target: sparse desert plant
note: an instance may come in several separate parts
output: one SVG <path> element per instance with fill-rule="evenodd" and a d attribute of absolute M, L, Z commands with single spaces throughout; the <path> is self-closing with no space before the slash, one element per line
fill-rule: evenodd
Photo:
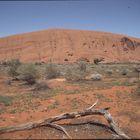
<path fill-rule="evenodd" d="M 135 68 L 135 70 L 138 74 L 138 86 L 135 92 L 136 92 L 136 94 L 140 96 L 140 68 Z"/>
<path fill-rule="evenodd" d="M 85 72 L 87 67 L 86 66 L 86 62 L 82 61 L 81 60 L 78 64 L 80 71 L 81 71 Z"/>
<path fill-rule="evenodd" d="M 138 80 L 140 85 L 140 68 L 135 68 L 135 72 L 136 71 L 138 75 Z"/>
<path fill-rule="evenodd" d="M 21 62 L 17 59 L 13 59 L 7 62 L 7 63 L 9 67 L 8 72 L 9 75 L 13 77 L 17 76 L 18 74 L 17 70 L 18 68 L 21 64 Z"/>
<path fill-rule="evenodd" d="M 32 90 L 37 91 L 50 89 L 46 82 L 42 82 L 44 81 L 36 83 L 34 89 Z"/>
<path fill-rule="evenodd" d="M 3 75 L 5 72 L 5 70 L 3 66 L 1 64 L 0 67 L 0 75 Z"/>
<path fill-rule="evenodd" d="M 0 96 L 0 103 L 2 103 L 6 106 L 8 106 L 12 104 L 13 98 L 14 97 L 8 96 Z"/>
<path fill-rule="evenodd" d="M 40 62 L 36 62 L 33 64 L 37 65 L 41 65 L 45 63 L 46 62 L 42 61 Z"/>
<path fill-rule="evenodd" d="M 121 72 L 122 75 L 127 75 L 128 71 L 125 69 L 124 68 Z"/>
<path fill-rule="evenodd" d="M 50 79 L 58 77 L 60 74 L 60 72 L 57 68 L 55 64 L 50 63 L 50 64 L 47 65 L 45 73 L 46 74 L 46 78 Z"/>
<path fill-rule="evenodd" d="M 76 81 L 85 80 L 85 76 L 86 76 L 85 72 L 81 71 L 72 71 L 71 69 L 67 69 L 65 76 L 66 80 L 69 81 Z"/>
<path fill-rule="evenodd" d="M 7 66 L 7 61 L 6 60 L 2 60 L 1 62 L 0 60 L 0 65 Z"/>
<path fill-rule="evenodd" d="M 93 60 L 96 65 L 97 65 L 101 62 L 104 61 L 104 58 L 96 58 Z"/>
<path fill-rule="evenodd" d="M 33 64 L 38 65 L 42 65 L 42 63 L 40 62 L 36 62 Z"/>
<path fill-rule="evenodd" d="M 69 67 L 66 71 L 65 76 L 66 80 L 71 81 L 73 78 L 73 74 L 71 69 Z"/>
<path fill-rule="evenodd" d="M 20 65 L 21 63 L 19 59 L 13 59 L 9 60 L 2 60 L 0 63 L 0 65 L 9 66 L 14 64 L 15 65 Z"/>
<path fill-rule="evenodd" d="M 140 86 L 138 86 L 135 91 L 135 94 L 139 96 L 140 96 Z"/>
<path fill-rule="evenodd" d="M 113 70 L 111 69 L 107 69 L 106 72 L 108 75 L 112 75 L 113 74 Z"/>
<path fill-rule="evenodd" d="M 27 65 L 22 65 L 22 66 L 17 69 L 19 70 L 17 70 L 19 74 L 18 78 L 21 80 L 25 81 L 29 84 L 33 84 L 36 83 L 36 80 L 39 76 L 38 72 L 34 65 L 32 64 L 25 64 Z"/>
<path fill-rule="evenodd" d="M 8 61 L 7 60 L 7 64 L 10 66 L 16 65 L 17 66 L 21 65 L 21 63 L 19 59 L 13 59 Z"/>

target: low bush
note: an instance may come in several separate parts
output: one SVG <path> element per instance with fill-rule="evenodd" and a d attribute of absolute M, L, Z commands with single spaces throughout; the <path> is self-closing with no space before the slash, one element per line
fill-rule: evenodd
<path fill-rule="evenodd" d="M 66 71 L 65 76 L 66 80 L 71 81 L 73 78 L 73 74 L 71 69 L 69 67 Z"/>
<path fill-rule="evenodd" d="M 36 70 L 35 65 L 31 64 L 27 64 L 25 65 L 21 65 L 23 66 L 19 67 L 17 71 L 18 71 L 19 75 L 18 77 L 19 79 L 27 82 L 27 84 L 32 84 L 36 83 L 36 80 L 39 76 L 37 69 Z"/>
<path fill-rule="evenodd" d="M 81 71 L 72 71 L 71 69 L 67 69 L 65 76 L 66 80 L 69 81 L 76 81 L 85 80 L 86 74 L 85 72 Z"/>
<path fill-rule="evenodd" d="M 85 72 L 87 67 L 86 68 L 86 63 L 84 61 L 80 61 L 78 64 L 79 66 L 80 71 L 81 71 Z"/>
<path fill-rule="evenodd" d="M 112 75 L 113 74 L 113 70 L 111 69 L 107 69 L 106 72 L 108 75 Z"/>
<path fill-rule="evenodd" d="M 125 69 L 124 68 L 121 72 L 121 74 L 125 76 L 126 74 L 127 76 L 128 71 Z"/>
<path fill-rule="evenodd" d="M 57 68 L 55 64 L 50 63 L 50 64 L 47 65 L 46 68 L 45 72 L 46 76 L 46 78 L 50 79 L 58 77 L 60 74 L 60 72 Z"/>
<path fill-rule="evenodd" d="M 8 67 L 9 65 L 8 74 L 13 77 L 14 77 L 18 75 L 17 68 L 18 70 L 18 68 L 21 64 L 21 62 L 17 59 L 13 59 L 7 62 Z"/>
<path fill-rule="evenodd" d="M 43 82 L 40 82 L 36 83 L 34 89 L 32 90 L 37 91 L 50 89 L 50 87 L 46 84 L 48 83 L 41 81 Z"/>

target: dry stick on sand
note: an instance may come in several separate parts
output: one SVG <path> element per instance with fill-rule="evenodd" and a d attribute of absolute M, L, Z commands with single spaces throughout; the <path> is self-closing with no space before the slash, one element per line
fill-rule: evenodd
<path fill-rule="evenodd" d="M 11 127 L 1 128 L 0 129 L 0 134 L 3 133 L 17 131 L 23 130 L 27 130 L 38 127 L 43 126 L 49 126 L 55 128 L 64 132 L 67 136 L 67 137 L 71 139 L 71 137 L 68 133 L 65 128 L 57 124 L 52 123 L 55 122 L 66 119 L 71 119 L 75 118 L 82 117 L 90 115 L 103 115 L 109 124 L 112 130 L 121 138 L 130 139 L 130 137 L 128 136 L 123 132 L 121 130 L 114 121 L 111 115 L 107 110 L 109 110 L 109 108 L 99 109 L 94 109 L 94 108 L 98 101 L 96 101 L 92 106 L 82 111 L 73 112 L 61 114 L 57 116 L 55 116 L 48 118 L 43 119 L 38 121 L 32 122 L 27 123 Z"/>

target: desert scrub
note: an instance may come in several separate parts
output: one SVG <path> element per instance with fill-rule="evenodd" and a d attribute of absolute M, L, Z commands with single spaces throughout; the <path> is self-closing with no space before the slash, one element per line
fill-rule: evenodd
<path fill-rule="evenodd" d="M 47 64 L 45 72 L 46 78 L 49 79 L 55 78 L 59 76 L 60 75 L 60 71 L 58 69 L 55 64 L 49 63 L 51 64 Z"/>
<path fill-rule="evenodd" d="M 113 73 L 113 70 L 111 69 L 107 69 L 106 72 L 110 77 Z"/>
<path fill-rule="evenodd" d="M 28 83 L 27 84 L 31 85 L 36 83 L 37 78 L 39 78 L 39 75 L 37 69 L 36 70 L 35 65 L 31 64 L 25 64 L 27 65 L 23 65 L 19 67 L 17 71 L 18 71 L 19 75 L 18 77 L 19 79 L 24 81 Z"/>
<path fill-rule="evenodd" d="M 10 106 L 11 105 L 13 101 L 13 97 L 9 96 L 0 96 L 0 103 L 4 104 L 6 106 Z"/>
<path fill-rule="evenodd" d="M 96 94 L 96 98 L 99 99 L 104 98 L 104 95 L 100 94 Z"/>
<path fill-rule="evenodd" d="M 128 71 L 125 69 L 124 68 L 121 72 L 121 74 L 125 76 L 126 74 L 127 76 Z"/>
<path fill-rule="evenodd" d="M 9 75 L 13 77 L 17 76 L 18 74 L 17 70 L 18 68 L 21 64 L 21 62 L 17 59 L 13 59 L 7 62 L 7 63 L 9 67 L 8 72 Z"/>
<path fill-rule="evenodd" d="M 59 103 L 60 102 L 56 101 L 55 102 L 48 106 L 47 109 L 49 110 L 56 109 L 58 107 Z"/>
<path fill-rule="evenodd" d="M 78 81 L 85 80 L 86 74 L 84 71 L 77 70 L 73 70 L 69 68 L 68 68 L 65 74 L 65 77 L 67 81 Z"/>
<path fill-rule="evenodd" d="M 94 61 L 94 64 L 98 65 L 100 62 L 104 61 L 104 58 L 96 58 L 92 61 Z"/>
<path fill-rule="evenodd" d="M 50 89 L 50 88 L 47 84 L 46 82 L 42 81 L 40 82 L 38 82 L 36 83 L 34 88 L 33 91 L 39 91 L 42 90 L 40 91 L 45 90 Z"/>
<path fill-rule="evenodd" d="M 86 67 L 86 62 L 82 61 L 81 60 L 78 64 L 80 71 L 86 72 L 86 71 L 87 65 Z"/>
<path fill-rule="evenodd" d="M 81 92 L 77 89 L 73 90 L 64 90 L 64 94 L 76 94 Z"/>
<path fill-rule="evenodd" d="M 65 76 L 66 80 L 71 81 L 73 78 L 73 73 L 71 69 L 69 67 L 66 71 Z"/>
<path fill-rule="evenodd" d="M 80 106 L 79 101 L 77 98 L 73 98 L 72 100 L 71 98 L 71 107 L 74 109 L 76 109 Z"/>
<path fill-rule="evenodd" d="M 135 91 L 135 94 L 139 96 L 140 96 L 140 86 L 138 86 Z"/>

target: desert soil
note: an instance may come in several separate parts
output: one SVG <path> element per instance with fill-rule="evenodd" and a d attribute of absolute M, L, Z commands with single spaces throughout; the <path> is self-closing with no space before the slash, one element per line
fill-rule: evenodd
<path fill-rule="evenodd" d="M 140 101 L 138 95 L 135 95 L 136 84 L 123 85 L 99 86 L 102 82 L 113 82 L 115 79 L 117 82 L 124 81 L 128 80 L 124 78 L 116 79 L 107 78 L 102 81 L 71 82 L 67 82 L 64 78 L 58 79 L 46 80 L 46 83 L 52 88 L 45 91 L 33 92 L 31 91 L 31 87 L 22 83 L 23 82 L 15 81 L 10 85 L 6 84 L 7 77 L 1 75 L 0 82 L 0 96 L 8 96 L 13 97 L 12 103 L 8 104 L 0 103 L 0 127 L 13 126 L 24 123 L 34 121 L 66 112 L 71 112 L 81 110 L 86 108 L 91 105 L 98 99 L 99 101 L 96 108 L 101 108 L 110 107 L 110 112 L 122 130 L 128 135 L 133 138 L 140 138 Z M 107 124 L 106 120 L 101 116 L 89 116 L 91 117 L 79 118 L 71 120 L 57 122 L 58 124 L 62 124 L 73 138 L 79 138 L 77 139 L 86 138 L 92 139 L 95 138 L 116 138 L 109 130 L 104 127 L 102 127 L 97 123 Z M 53 128 L 46 127 L 38 128 L 26 131 L 20 131 L 2 134 L 0 135 L 0 139 L 38 139 L 42 138 L 47 139 L 58 139 L 67 138 L 63 133 Z M 84 124 L 87 120 L 92 120 L 96 123 L 92 124 Z M 80 125 L 79 123 L 84 123 Z"/>

